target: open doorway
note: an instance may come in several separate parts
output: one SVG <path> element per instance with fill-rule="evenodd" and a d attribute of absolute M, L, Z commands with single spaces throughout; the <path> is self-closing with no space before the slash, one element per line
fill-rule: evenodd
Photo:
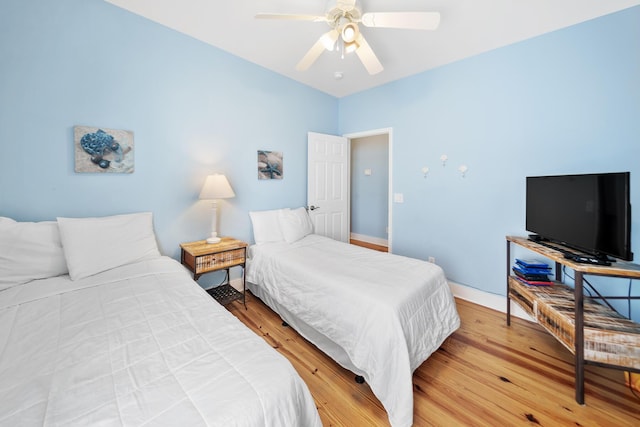
<path fill-rule="evenodd" d="M 392 173 L 391 166 L 391 129 L 383 129 L 374 131 L 345 135 L 349 139 L 350 145 L 350 241 L 356 244 L 378 250 L 391 252 L 392 233 L 391 226 L 391 179 Z"/>

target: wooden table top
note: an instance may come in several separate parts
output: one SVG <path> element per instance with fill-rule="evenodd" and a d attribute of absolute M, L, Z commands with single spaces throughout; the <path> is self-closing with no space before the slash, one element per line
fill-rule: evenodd
<path fill-rule="evenodd" d="M 221 241 L 218 243 L 210 244 L 203 240 L 184 243 L 180 244 L 181 248 L 193 256 L 200 256 L 230 250 L 245 248 L 249 245 L 245 242 L 231 237 L 221 237 Z"/>

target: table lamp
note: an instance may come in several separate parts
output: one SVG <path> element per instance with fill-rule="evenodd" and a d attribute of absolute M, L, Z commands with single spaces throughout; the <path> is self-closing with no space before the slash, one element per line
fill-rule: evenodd
<path fill-rule="evenodd" d="M 219 174 L 208 175 L 200 193 L 199 199 L 206 200 L 212 200 L 212 211 L 211 236 L 206 239 L 207 243 L 212 244 L 220 242 L 221 239 L 217 236 L 216 226 L 217 220 L 217 199 L 234 198 L 235 194 L 228 181 L 225 175 Z"/>

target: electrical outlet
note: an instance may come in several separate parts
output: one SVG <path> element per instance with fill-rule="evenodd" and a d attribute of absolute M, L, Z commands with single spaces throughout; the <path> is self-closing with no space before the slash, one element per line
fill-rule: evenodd
<path fill-rule="evenodd" d="M 435 265 L 435 257 L 431 256 L 428 257 L 428 262 L 430 263 L 434 263 Z"/>

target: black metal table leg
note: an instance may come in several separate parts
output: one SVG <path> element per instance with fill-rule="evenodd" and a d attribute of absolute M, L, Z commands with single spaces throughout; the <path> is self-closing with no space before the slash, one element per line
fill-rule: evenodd
<path fill-rule="evenodd" d="M 575 355 L 575 392 L 576 402 L 580 404 L 584 404 L 584 321 L 584 315 L 583 311 L 584 307 L 583 292 L 583 272 L 575 271 L 574 296 L 574 305 L 575 327 L 574 339 Z"/>
<path fill-rule="evenodd" d="M 511 243 L 508 239 L 506 242 L 506 299 L 507 303 L 506 312 L 506 320 L 507 326 L 510 326 L 511 309 L 510 296 L 510 284 L 509 282 L 511 273 L 510 268 L 511 260 L 510 253 Z"/>

